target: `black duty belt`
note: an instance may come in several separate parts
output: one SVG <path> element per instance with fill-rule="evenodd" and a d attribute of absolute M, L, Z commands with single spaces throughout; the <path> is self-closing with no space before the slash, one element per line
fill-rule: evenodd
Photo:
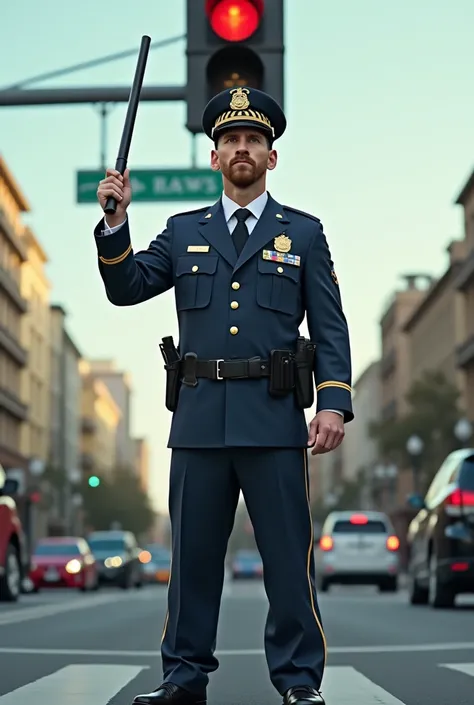
<path fill-rule="evenodd" d="M 269 361 L 259 358 L 227 360 L 220 359 L 212 360 L 202 360 L 197 358 L 192 355 L 188 355 L 183 359 L 181 368 L 183 377 L 183 384 L 193 385 L 198 378 L 203 378 L 215 380 L 238 379 L 257 379 L 270 376 L 270 366 Z"/>

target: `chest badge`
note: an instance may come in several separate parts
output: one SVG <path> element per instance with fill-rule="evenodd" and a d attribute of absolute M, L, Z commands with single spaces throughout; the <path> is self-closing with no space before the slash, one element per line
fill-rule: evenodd
<path fill-rule="evenodd" d="M 284 253 L 288 253 L 291 249 L 292 242 L 290 238 L 287 237 L 285 233 L 280 234 L 282 235 L 277 236 L 274 240 L 274 247 L 276 251 Z"/>

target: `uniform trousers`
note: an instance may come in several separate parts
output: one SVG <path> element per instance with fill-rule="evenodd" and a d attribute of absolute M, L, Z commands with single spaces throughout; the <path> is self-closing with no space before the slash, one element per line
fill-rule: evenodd
<path fill-rule="evenodd" d="M 169 505 L 172 534 L 172 557 L 168 596 L 168 607 L 161 644 L 164 681 L 174 683 L 191 692 L 205 692 L 210 673 L 217 669 L 219 662 L 214 654 L 225 569 L 227 546 L 233 526 L 240 489 L 243 495 L 254 530 L 256 542 L 263 562 L 264 584 L 269 604 L 264 636 L 265 653 L 271 681 L 280 695 L 292 686 L 305 685 L 320 689 L 326 657 L 326 645 L 315 587 L 312 522 L 310 513 L 308 472 L 306 449 L 264 448 L 227 448 L 223 449 L 173 449 L 171 462 Z"/>

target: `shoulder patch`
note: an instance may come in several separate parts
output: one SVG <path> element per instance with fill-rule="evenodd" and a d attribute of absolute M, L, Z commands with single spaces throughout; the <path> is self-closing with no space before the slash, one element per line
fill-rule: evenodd
<path fill-rule="evenodd" d="M 201 213 L 207 211 L 208 211 L 211 206 L 205 206 L 207 207 L 202 207 L 200 208 L 182 212 L 176 213 L 171 216 L 173 218 L 180 216 L 184 216 L 189 215 L 196 213 Z"/>
<path fill-rule="evenodd" d="M 313 215 L 300 210 L 289 206 L 283 205 L 284 210 L 285 210 L 296 213 L 303 216 L 308 218 L 318 223 L 321 223 L 320 219 Z"/>

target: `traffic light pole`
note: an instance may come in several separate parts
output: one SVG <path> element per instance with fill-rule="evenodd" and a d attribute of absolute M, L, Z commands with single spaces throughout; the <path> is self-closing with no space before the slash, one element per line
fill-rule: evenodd
<path fill-rule="evenodd" d="M 0 106 L 6 107 L 63 104 L 117 103 L 128 102 L 130 95 L 130 87 L 108 86 L 95 87 L 50 89 L 10 89 L 0 91 Z M 151 86 L 143 87 L 140 96 L 140 101 L 150 102 L 186 101 L 186 86 Z"/>

